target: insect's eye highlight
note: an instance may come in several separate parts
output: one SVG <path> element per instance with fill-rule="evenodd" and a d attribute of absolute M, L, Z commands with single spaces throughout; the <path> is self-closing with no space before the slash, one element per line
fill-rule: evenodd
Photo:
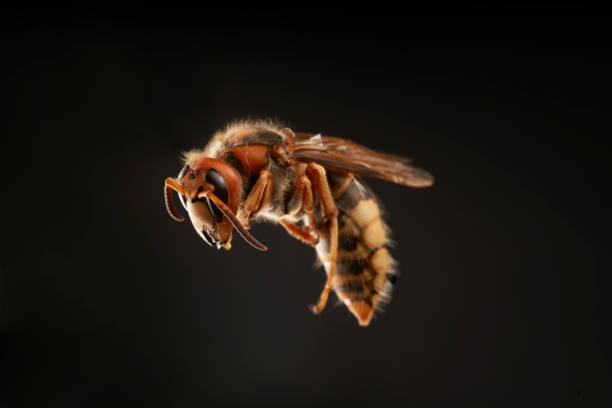
<path fill-rule="evenodd" d="M 213 194 L 223 201 L 224 203 L 228 203 L 228 194 L 227 185 L 222 175 L 217 171 L 213 167 L 204 173 L 204 181 L 214 186 Z M 223 217 L 223 213 L 219 210 L 215 204 L 210 202 L 207 198 L 207 203 L 211 212 L 218 218 L 220 219 Z"/>

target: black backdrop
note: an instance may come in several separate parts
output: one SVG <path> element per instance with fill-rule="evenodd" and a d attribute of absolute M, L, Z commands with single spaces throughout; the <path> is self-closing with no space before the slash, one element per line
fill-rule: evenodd
<path fill-rule="evenodd" d="M 603 307 L 610 281 L 607 260 L 607 202 L 610 124 L 610 50 L 606 41 L 608 17 L 578 9 L 463 10 L 462 15 L 394 14 L 301 11 L 289 14 L 200 10 L 166 11 L 56 11 L 17 12 L 5 15 L 3 81 L 7 105 L 3 142 L 5 243 L 0 268 L 3 390 L 7 406 L 217 406 L 446 405 L 457 402 L 595 405 L 610 397 L 610 320 Z M 408 156 L 437 176 L 435 187 L 425 190 L 408 189 L 375 180 L 370 183 L 386 206 L 401 272 L 391 305 L 364 330 L 343 306 L 330 305 L 321 316 L 313 316 L 306 307 L 317 299 L 325 274 L 314 268 L 314 252 L 273 225 L 255 225 L 253 233 L 271 248 L 263 254 L 236 239 L 231 253 L 207 248 L 189 225 L 174 222 L 164 213 L 162 179 L 178 174 L 180 152 L 206 143 L 212 132 L 234 118 L 273 117 L 297 130 L 348 138 L 376 149 Z"/>

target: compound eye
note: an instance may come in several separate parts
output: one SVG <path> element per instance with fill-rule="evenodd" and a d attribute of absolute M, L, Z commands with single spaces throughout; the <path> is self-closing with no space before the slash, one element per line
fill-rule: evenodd
<path fill-rule="evenodd" d="M 221 174 L 217 171 L 212 168 L 205 172 L 204 176 L 204 180 L 208 183 L 214 186 L 213 194 L 219 198 L 222 201 L 227 204 L 228 198 L 228 192 L 226 183 L 224 179 Z M 223 219 L 223 214 L 211 200 L 207 199 L 207 203 L 210 210 L 213 215 L 219 219 Z"/>

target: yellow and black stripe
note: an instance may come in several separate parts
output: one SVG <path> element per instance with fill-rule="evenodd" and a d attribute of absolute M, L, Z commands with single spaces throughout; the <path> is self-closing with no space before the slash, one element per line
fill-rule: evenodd
<path fill-rule="evenodd" d="M 360 325 L 367 326 L 372 318 L 374 311 L 389 299 L 391 288 L 395 280 L 394 269 L 394 261 L 389 252 L 388 228 L 382 219 L 379 205 L 373 194 L 360 177 L 351 174 L 328 171 L 328 180 L 338 210 L 339 228 L 338 252 L 335 275 L 333 281 L 333 288 L 339 298 L 357 318 Z M 324 266 L 328 256 L 325 250 L 326 242 L 316 250 Z"/>

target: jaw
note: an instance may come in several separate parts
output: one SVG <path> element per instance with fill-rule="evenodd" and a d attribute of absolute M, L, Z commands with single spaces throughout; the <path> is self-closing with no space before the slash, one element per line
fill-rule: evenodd
<path fill-rule="evenodd" d="M 216 224 L 216 228 L 217 236 L 220 242 L 218 249 L 222 248 L 226 250 L 231 250 L 231 244 L 233 227 L 231 223 L 225 219 L 221 223 Z"/>
<path fill-rule="evenodd" d="M 213 239 L 218 240 L 217 249 L 224 249 L 229 250 L 231 246 L 232 231 L 233 227 L 232 224 L 225 219 L 218 223 L 216 219 L 211 213 L 206 203 L 202 201 L 198 201 L 192 202 L 187 199 L 187 207 L 193 227 L 203 240 L 208 241 L 204 238 L 203 231 L 206 231 Z"/>
<path fill-rule="evenodd" d="M 222 201 L 212 193 L 205 191 L 198 193 L 198 201 L 187 200 L 187 208 L 194 227 L 200 236 L 204 236 L 204 231 L 210 235 L 219 243 L 218 247 L 222 247 L 228 250 L 231 248 L 231 238 L 234 227 L 245 241 L 254 247 L 262 251 L 266 251 L 267 247 L 253 237 L 231 209 Z M 204 203 L 203 199 L 211 200 L 216 207 L 223 213 L 224 218 L 219 223 L 217 218 L 213 215 L 208 207 L 208 203 Z"/>

